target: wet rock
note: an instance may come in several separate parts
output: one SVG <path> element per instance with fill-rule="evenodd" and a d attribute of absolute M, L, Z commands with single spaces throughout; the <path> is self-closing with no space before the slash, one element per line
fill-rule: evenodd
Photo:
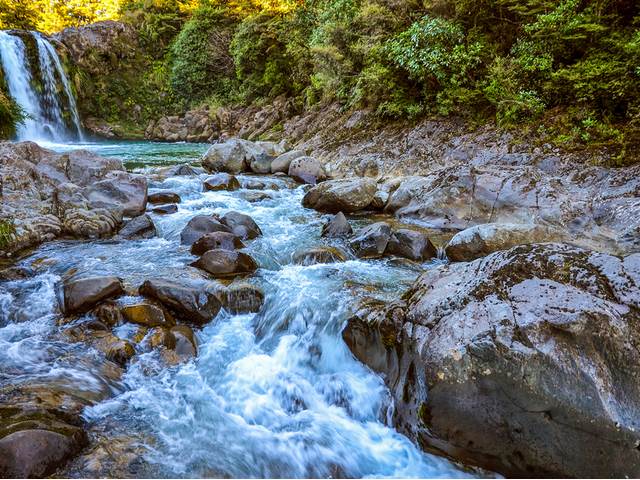
<path fill-rule="evenodd" d="M 140 294 L 158 301 L 175 314 L 178 319 L 191 322 L 197 325 L 203 325 L 214 319 L 221 307 L 220 302 L 214 289 L 197 283 L 182 281 L 173 281 L 158 279 L 145 280 L 139 290 Z"/>
<path fill-rule="evenodd" d="M 455 235 L 447 245 L 445 250 L 448 258 L 452 261 L 471 261 L 497 251 L 506 250 L 518 245 L 560 240 L 561 236 L 558 231 L 542 226 L 530 224 L 498 224 L 494 223 L 480 225 L 468 228 Z"/>
<path fill-rule="evenodd" d="M 210 250 L 220 249 L 233 251 L 234 250 L 245 248 L 245 245 L 239 237 L 232 233 L 222 232 L 216 232 L 207 234 L 202 237 L 191 246 L 191 253 L 194 255 L 201 255 Z"/>
<path fill-rule="evenodd" d="M 124 294 L 124 289 L 121 280 L 115 277 L 92 277 L 90 278 L 74 279 L 64 282 L 63 289 L 63 310 L 65 314 L 78 313 L 83 313 L 88 311 L 103 300 Z"/>
<path fill-rule="evenodd" d="M 408 229 L 396 229 L 392 234 L 389 240 L 385 253 L 402 257 L 417 261 L 424 261 L 433 258 L 437 256 L 437 250 L 425 233 Z"/>
<path fill-rule="evenodd" d="M 252 239 L 262 235 L 262 231 L 252 218 L 250 216 L 234 211 L 226 213 L 221 219 L 220 222 L 230 228 L 232 232 L 243 240 Z"/>
<path fill-rule="evenodd" d="M 47 477 L 63 466 L 68 460 L 79 452 L 87 441 L 82 434 L 68 436 L 52 431 L 37 429 L 25 429 L 7 435 L 0 439 L 0 477 L 7 478 L 42 478 Z"/>
<path fill-rule="evenodd" d="M 211 250 L 207 252 L 198 260 L 191 265 L 202 269 L 216 278 L 225 278 L 252 273 L 257 270 L 258 266 L 254 259 L 248 255 L 242 252 L 223 250 L 220 249 L 216 250 Z"/>
<path fill-rule="evenodd" d="M 356 232 L 356 235 L 349 243 L 351 247 L 359 257 L 366 258 L 378 258 L 383 256 L 391 237 L 391 228 L 386 222 L 378 222 L 363 228 Z"/>
<path fill-rule="evenodd" d="M 191 245 L 194 243 L 206 234 L 216 232 L 226 232 L 230 234 L 231 230 L 228 226 L 224 225 L 214 217 L 205 215 L 199 215 L 192 218 L 181 232 L 181 243 L 185 245 Z"/>
<path fill-rule="evenodd" d="M 169 171 L 168 176 L 196 176 L 201 173 L 200 169 L 197 169 L 192 166 L 188 164 L 182 164 L 184 165 L 179 165 L 172 167 Z"/>
<path fill-rule="evenodd" d="M 118 234 L 118 238 L 129 240 L 147 239 L 155 237 L 157 234 L 156 228 L 152 220 L 149 215 L 143 214 L 126 221 Z"/>
<path fill-rule="evenodd" d="M 105 357 L 109 360 L 121 366 L 125 366 L 135 354 L 135 350 L 131 342 L 120 338 L 108 332 L 95 332 L 93 341 L 91 343 L 93 347 L 104 353 Z"/>
<path fill-rule="evenodd" d="M 382 189 L 378 189 L 374 195 L 372 200 L 368 207 L 369 208 L 374 210 L 383 211 L 390 197 L 390 193 Z"/>
<path fill-rule="evenodd" d="M 92 312 L 96 319 L 109 328 L 112 328 L 123 323 L 124 319 L 119 306 L 115 302 L 107 301 L 97 306 Z"/>
<path fill-rule="evenodd" d="M 346 255 L 338 249 L 333 247 L 320 247 L 299 251 L 293 254 L 292 259 L 293 263 L 300 265 L 308 266 L 316 264 L 333 263 L 342 262 L 346 261 Z"/>
<path fill-rule="evenodd" d="M 168 329 L 163 327 L 156 327 L 149 332 L 149 346 L 154 349 L 157 348 L 162 347 L 173 350 L 176 346 L 176 339 L 172 332 Z"/>
<path fill-rule="evenodd" d="M 236 174 L 248 171 L 250 167 L 251 162 L 267 154 L 262 147 L 250 141 L 235 138 L 222 143 L 212 145 L 205 154 L 202 160 L 202 165 L 208 172 L 225 172 L 231 174 Z"/>
<path fill-rule="evenodd" d="M 176 354 L 183 358 L 187 358 L 196 357 L 198 352 L 198 344 L 194 333 L 192 329 L 185 325 L 178 325 L 173 327 L 170 332 L 173 336 L 175 340 L 175 345 L 174 350 Z"/>
<path fill-rule="evenodd" d="M 353 230 L 347 219 L 343 213 L 339 211 L 330 221 L 323 225 L 321 233 L 321 237 L 341 237 L 350 236 L 353 232 Z"/>
<path fill-rule="evenodd" d="M 314 187 L 307 193 L 303 199 L 303 206 L 317 210 L 322 212 L 333 213 L 343 212 L 350 213 L 362 210 L 368 207 L 372 202 L 377 191 L 377 185 L 374 180 L 366 178 L 354 178 L 350 179 L 331 180 L 324 182 Z"/>
<path fill-rule="evenodd" d="M 204 183 L 204 189 L 207 191 L 232 191 L 236 190 L 240 188 L 240 184 L 236 177 L 232 175 L 225 173 L 219 173 L 206 179 Z"/>
<path fill-rule="evenodd" d="M 256 190 L 262 190 L 266 189 L 273 190 L 281 190 L 277 183 L 271 181 L 267 181 L 263 180 L 261 181 L 253 179 L 243 179 L 241 183 L 241 187 L 245 189 Z"/>
<path fill-rule="evenodd" d="M 264 192 L 252 191 L 247 192 L 242 192 L 240 196 L 245 200 L 251 203 L 255 203 L 260 202 L 266 200 L 270 200 L 274 198 L 271 194 Z"/>
<path fill-rule="evenodd" d="M 162 309 L 155 305 L 140 303 L 141 304 L 127 305 L 122 307 L 121 311 L 123 316 L 126 321 L 147 327 L 153 327 L 166 326 L 173 323 L 172 319 L 167 319 Z"/>
<path fill-rule="evenodd" d="M 246 283 L 234 283 L 222 291 L 221 296 L 222 303 L 225 310 L 232 314 L 257 313 L 261 309 L 264 302 L 264 293 L 259 287 Z"/>
<path fill-rule="evenodd" d="M 293 150 L 288 152 L 284 153 L 273 160 L 270 165 L 271 169 L 271 173 L 283 173 L 288 174 L 290 166 L 293 160 L 305 156 L 305 152 L 297 150 Z"/>
<path fill-rule="evenodd" d="M 301 183 L 305 183 L 314 185 L 319 182 L 326 180 L 327 175 L 322 164 L 317 159 L 307 156 L 299 157 L 293 160 L 289 166 L 288 175 Z"/>
<path fill-rule="evenodd" d="M 586 477 L 637 477 L 640 473 L 640 461 L 638 420 L 640 412 L 640 360 L 639 345 L 640 255 L 636 254 L 622 258 L 565 245 L 552 243 L 520 246 L 468 263 L 454 263 L 425 272 L 403 297 L 404 301 L 374 307 L 355 315 L 342 335 L 355 356 L 383 375 L 394 396 L 397 427 L 427 449 L 450 455 L 463 462 L 478 465 L 511 477 L 521 476 Z"/>
<path fill-rule="evenodd" d="M 116 207 L 121 208 L 125 216 L 135 217 L 144 213 L 146 208 L 147 200 L 147 181 L 143 176 L 131 174 L 126 172 L 110 172 L 105 179 L 94 183 L 88 187 L 84 192 L 85 197 L 89 200 L 94 207 L 101 207 L 105 208 Z"/>
<path fill-rule="evenodd" d="M 159 192 L 156 192 L 148 195 L 148 202 L 152 204 L 173 204 L 181 202 L 181 197 L 177 193 L 169 191 L 163 191 Z"/>
<path fill-rule="evenodd" d="M 177 205 L 173 204 L 169 204 L 167 205 L 163 205 L 153 208 L 152 211 L 153 213 L 164 215 L 176 213 L 178 209 Z"/>

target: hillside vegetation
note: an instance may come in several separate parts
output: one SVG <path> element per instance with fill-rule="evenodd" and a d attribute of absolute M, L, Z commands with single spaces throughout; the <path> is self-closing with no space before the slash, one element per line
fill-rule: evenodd
<path fill-rule="evenodd" d="M 115 9 L 101 1 L 103 13 L 85 16 L 90 22 L 105 15 L 131 23 L 139 32 L 146 54 L 136 60 L 135 69 L 141 70 L 129 80 L 104 82 L 97 96 L 102 104 L 90 107 L 99 117 L 130 117 L 131 107 L 144 101 L 144 118 L 158 114 L 177 113 L 202 104 L 220 105 L 262 103 L 281 95 L 296 98 L 301 109 L 323 102 L 340 102 L 346 109 L 367 107 L 386 119 L 415 119 L 426 116 L 462 116 L 472 123 L 496 122 L 501 128 L 532 132 L 566 147 L 606 147 L 612 151 L 618 165 L 636 160 L 640 138 L 640 4 L 626 0 L 262 0 L 215 1 L 121 0 Z M 43 20 L 33 20 L 31 25 L 13 25 L 9 14 L 0 17 L 4 26 L 39 26 Z M 110 102 L 122 105 L 114 109 Z"/>

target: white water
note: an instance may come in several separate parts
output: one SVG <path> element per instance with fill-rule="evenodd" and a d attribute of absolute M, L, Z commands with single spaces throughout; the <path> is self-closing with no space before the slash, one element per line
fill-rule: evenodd
<path fill-rule="evenodd" d="M 17 140 L 26 140 L 50 142 L 83 141 L 83 136 L 79 116 L 74 96 L 58 55 L 49 41 L 36 31 L 31 33 L 37 46 L 39 79 L 33 77 L 34 66 L 30 64 L 22 37 L 0 30 L 0 53 L 1 65 L 10 95 L 26 115 L 24 122 L 17 127 Z M 37 79 L 42 84 L 42 93 L 38 93 L 35 85 Z M 60 85 L 64 93 L 64 99 L 59 95 Z M 65 111 L 68 111 L 69 122 L 65 118 Z"/>
<path fill-rule="evenodd" d="M 84 410 L 90 433 L 108 438 L 132 438 L 140 452 L 137 464 L 123 473 L 104 460 L 97 468 L 90 458 L 78 457 L 62 476 L 87 477 L 123 475 L 149 477 L 461 477 L 469 475 L 444 459 L 426 454 L 389 426 L 389 394 L 382 379 L 353 358 L 340 335 L 357 297 L 396 298 L 419 273 L 384 260 L 366 262 L 352 257 L 345 263 L 299 267 L 290 263 L 294 251 L 327 243 L 319 234 L 323 216 L 301 206 L 303 188 L 288 189 L 284 179 L 271 177 L 281 190 L 267 190 L 274 198 L 251 204 L 242 198 L 244 192 L 202 192 L 203 177 L 173 177 L 152 185 L 151 191 L 169 189 L 178 192 L 183 200 L 176 215 L 151 215 L 159 231 L 159 238 L 136 241 L 55 242 L 44 245 L 19 265 L 37 270 L 31 279 L 0 283 L 0 385 L 38 382 L 73 391 L 96 402 Z M 118 383 L 100 373 L 99 355 L 82 343 L 69 344 L 60 333 L 54 286 L 70 269 L 78 275 L 117 274 L 132 288 L 151 276 L 170 278 L 194 275 L 187 266 L 194 258 L 179 241 L 179 232 L 193 215 L 225 212 L 232 209 L 251 215 L 262 228 L 264 236 L 248 243 L 247 251 L 260 263 L 260 270 L 249 281 L 264 289 L 266 302 L 260 313 L 234 316 L 222 312 L 197 334 L 200 350 L 197 359 L 171 368 L 164 364 L 158 351 L 147 353 L 141 348 Z M 124 325 L 114 333 L 129 339 L 135 330 Z M 126 453 L 116 449 L 112 454 L 114 465 Z M 368 222 L 362 218 L 354 226 Z M 329 243 L 344 248 L 341 242 Z"/>

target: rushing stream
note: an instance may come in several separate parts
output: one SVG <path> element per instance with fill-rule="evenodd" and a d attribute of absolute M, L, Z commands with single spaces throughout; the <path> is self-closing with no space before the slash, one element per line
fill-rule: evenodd
<path fill-rule="evenodd" d="M 83 410 L 92 438 L 116 445 L 124 438 L 125 447 L 97 466 L 83 455 L 69 465 L 66 476 L 124 475 L 113 468 L 133 451 L 136 458 L 125 473 L 130 476 L 305 477 L 459 477 L 469 475 L 445 459 L 425 454 L 387 424 L 389 395 L 382 379 L 354 359 L 341 338 L 341 330 L 357 297 L 393 298 L 417 277 L 417 270 L 396 265 L 390 260 L 364 261 L 353 258 L 344 263 L 307 266 L 291 265 L 291 256 L 296 250 L 327 243 L 319 237 L 323 216 L 300 205 L 304 190 L 279 177 L 270 177 L 281 189 L 265 191 L 274 197 L 253 204 L 243 199 L 246 190 L 231 192 L 202 192 L 202 177 L 174 177 L 150 183 L 150 191 L 173 190 L 183 198 L 177 213 L 163 216 L 151 214 L 159 233 L 157 238 L 135 241 L 58 241 L 44 245 L 18 263 L 37 272 L 29 279 L 0 283 L 0 385 L 28 383 L 54 384 L 97 403 Z M 260 313 L 231 316 L 224 312 L 198 333 L 199 357 L 186 363 L 168 367 L 158 351 L 138 354 L 121 377 L 106 370 L 99 354 L 82 343 L 71 343 L 64 338 L 65 325 L 60 327 L 55 285 L 71 271 L 78 275 L 116 274 L 130 287 L 137 287 L 145 278 L 193 276 L 195 271 L 187 265 L 195 259 L 179 241 L 180 229 L 196 214 L 222 213 L 234 209 L 252 216 L 265 235 L 248 243 L 247 251 L 260 263 L 260 270 L 248 280 L 265 291 L 265 304 Z M 204 146 L 139 143 L 90 145 L 101 154 L 121 156 L 131 168 L 197 158 Z M 131 338 L 136 329 L 126 325 L 115 330 L 120 337 Z M 354 221 L 354 227 L 368 221 L 364 218 Z"/>

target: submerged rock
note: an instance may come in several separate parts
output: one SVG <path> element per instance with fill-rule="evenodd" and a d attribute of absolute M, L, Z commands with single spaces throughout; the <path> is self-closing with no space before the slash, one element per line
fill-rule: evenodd
<path fill-rule="evenodd" d="M 391 237 L 391 228 L 386 222 L 378 222 L 363 228 L 356 232 L 356 236 L 348 243 L 355 252 L 357 256 L 364 258 L 378 258 L 383 256 Z"/>
<path fill-rule="evenodd" d="M 144 296 L 155 299 L 175 314 L 178 319 L 191 322 L 197 325 L 203 325 L 213 320 L 220 310 L 221 305 L 214 289 L 198 283 L 175 280 L 152 279 L 144 281 L 139 289 L 139 293 Z"/>
<path fill-rule="evenodd" d="M 206 179 L 204 183 L 204 189 L 207 191 L 232 191 L 236 190 L 240 188 L 240 183 L 236 177 L 227 173 L 219 173 Z"/>
<path fill-rule="evenodd" d="M 171 335 L 173 335 L 175 342 L 173 349 L 180 358 L 189 358 L 196 357 L 198 352 L 198 344 L 194 333 L 192 329 L 185 325 L 177 325 L 170 330 Z"/>
<path fill-rule="evenodd" d="M 348 236 L 352 234 L 353 230 L 347 219 L 343 213 L 339 211 L 330 221 L 323 225 L 321 232 L 321 237 L 339 237 Z"/>
<path fill-rule="evenodd" d="M 366 178 L 354 178 L 350 179 L 331 180 L 324 182 L 312 188 L 305 196 L 302 202 L 304 207 L 314 209 L 322 212 L 333 213 L 343 212 L 350 213 L 356 212 L 367 208 L 372 202 L 377 191 L 377 185 L 374 180 Z"/>
<path fill-rule="evenodd" d="M 307 156 L 299 157 L 293 160 L 290 164 L 288 172 L 288 175 L 301 183 L 313 184 L 314 185 L 319 182 L 326 180 L 327 175 L 322 164 L 317 159 Z"/>
<path fill-rule="evenodd" d="M 307 266 L 318 264 L 343 262 L 346 261 L 346 255 L 338 249 L 333 247 L 318 247 L 315 248 L 299 251 L 293 254 L 292 259 L 293 263 L 300 265 Z"/>
<path fill-rule="evenodd" d="M 252 273 L 257 270 L 258 266 L 254 259 L 248 255 L 242 252 L 217 249 L 208 251 L 198 260 L 191 265 L 202 269 L 216 278 L 225 278 Z"/>
<path fill-rule="evenodd" d="M 197 215 L 190 220 L 182 231 L 181 234 L 181 243 L 185 245 L 191 245 L 208 233 L 219 232 L 224 232 L 231 233 L 231 229 L 227 226 L 222 224 L 216 217 L 204 215 Z"/>
<path fill-rule="evenodd" d="M 124 294 L 124 288 L 120 279 L 116 277 L 92 277 L 90 278 L 74 279 L 64 282 L 63 287 L 63 310 L 65 314 L 80 313 L 86 312 L 102 301 L 120 295 Z"/>
<path fill-rule="evenodd" d="M 640 321 L 640 254 L 621 258 L 560 244 L 538 244 L 517 247 L 468 263 L 457 263 L 430 270 L 420 277 L 400 303 L 372 305 L 357 312 L 342 335 L 356 357 L 383 375 L 393 394 L 396 408 L 394 420 L 399 429 L 428 449 L 510 476 L 603 477 L 640 476 L 640 382 L 640 331 L 636 327 Z"/>
<path fill-rule="evenodd" d="M 445 249 L 448 258 L 452 261 L 471 261 L 497 251 L 506 250 L 518 245 L 551 241 L 557 241 L 561 236 L 559 232 L 543 226 L 532 224 L 499 224 L 494 223 L 480 225 L 468 228 L 457 234 L 450 240 Z"/>
<path fill-rule="evenodd" d="M 223 306 L 223 308 L 232 314 L 257 313 L 262 308 L 264 301 L 264 292 L 258 287 L 245 282 L 241 283 L 234 283 L 222 290 L 220 295 Z"/>
<path fill-rule="evenodd" d="M 167 205 L 163 205 L 153 208 L 151 212 L 162 215 L 166 215 L 175 213 L 179 210 L 178 209 L 177 205 L 173 204 L 169 204 Z"/>
<path fill-rule="evenodd" d="M 213 232 L 215 233 L 206 234 L 194 243 L 191 247 L 191 253 L 194 255 L 201 255 L 210 250 L 220 249 L 233 251 L 234 250 L 245 248 L 245 245 L 239 237 L 233 233 L 223 232 Z"/>

